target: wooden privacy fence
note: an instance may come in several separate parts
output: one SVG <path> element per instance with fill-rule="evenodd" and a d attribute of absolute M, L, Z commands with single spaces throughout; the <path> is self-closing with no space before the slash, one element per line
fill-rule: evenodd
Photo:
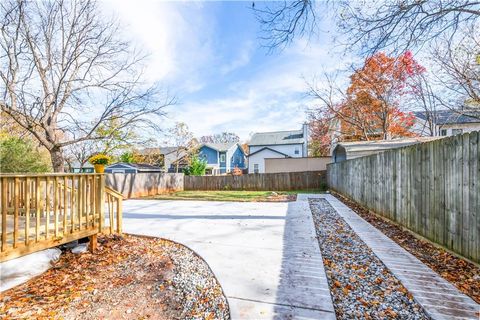
<path fill-rule="evenodd" d="M 121 231 L 122 196 L 115 191 L 105 187 L 105 178 L 103 174 L 48 174 L 20 175 L 0 175 L 0 182 L 1 240 L 0 261 L 7 260 L 33 252 L 41 250 L 86 237 L 91 237 L 91 247 L 95 246 L 97 233 L 102 232 L 112 233 Z"/>
<path fill-rule="evenodd" d="M 239 176 L 228 175 L 222 176 L 184 176 L 184 190 L 241 190 L 264 191 L 310 190 L 315 189 L 322 189 L 326 188 L 325 171 L 308 171 L 306 172 L 272 173 L 256 174 L 250 174 Z"/>
<path fill-rule="evenodd" d="M 155 195 L 163 193 L 183 190 L 184 178 L 183 173 L 155 173 L 120 173 L 106 174 L 106 186 L 116 190 L 126 198 L 133 198 L 145 196 Z"/>
<path fill-rule="evenodd" d="M 393 150 L 369 156 L 327 165 L 329 187 L 354 200 L 366 207 L 424 237 L 474 261 L 480 262 L 480 150 L 479 131 Z"/>

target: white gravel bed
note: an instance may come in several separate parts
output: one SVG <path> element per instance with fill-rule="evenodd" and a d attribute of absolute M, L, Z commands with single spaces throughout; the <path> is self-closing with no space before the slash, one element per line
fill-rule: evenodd
<path fill-rule="evenodd" d="M 181 319 L 214 319 L 225 320 L 230 319 L 230 314 L 227 300 L 217 280 L 206 262 L 192 251 L 181 245 L 169 246 L 166 253 L 170 258 L 175 266 L 173 270 L 174 274 L 172 282 L 168 289 L 175 291 L 175 296 L 181 300 L 184 308 L 181 312 Z"/>
<path fill-rule="evenodd" d="M 420 305 L 415 302 L 412 296 L 399 281 L 391 273 L 381 261 L 347 224 L 325 199 L 310 199 L 309 201 L 331 292 L 337 319 L 429 319 Z"/>

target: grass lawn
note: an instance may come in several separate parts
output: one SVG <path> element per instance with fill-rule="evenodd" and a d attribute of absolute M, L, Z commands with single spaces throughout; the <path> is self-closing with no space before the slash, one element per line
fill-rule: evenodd
<path fill-rule="evenodd" d="M 255 202 L 270 201 L 295 201 L 297 193 L 321 193 L 325 191 L 318 189 L 320 190 L 311 190 L 281 191 L 222 191 L 180 191 L 171 193 L 152 196 L 141 198 L 144 199 L 173 200 L 194 200 L 217 201 Z"/>

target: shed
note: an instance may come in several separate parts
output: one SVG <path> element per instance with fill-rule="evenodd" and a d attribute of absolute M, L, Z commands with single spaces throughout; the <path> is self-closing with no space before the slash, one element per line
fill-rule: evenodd
<path fill-rule="evenodd" d="M 443 137 L 416 137 L 414 138 L 404 138 L 388 140 L 359 141 L 353 142 L 340 142 L 332 149 L 332 162 L 339 162 L 382 152 L 391 149 L 399 148 L 425 142 L 432 141 Z"/>
<path fill-rule="evenodd" d="M 74 162 L 71 166 L 70 168 L 70 172 L 75 173 L 93 173 L 94 171 L 94 166 L 88 162 L 87 162 L 82 165 L 78 162 Z"/>
<path fill-rule="evenodd" d="M 126 163 L 120 162 L 118 163 L 112 164 L 105 168 L 105 173 L 141 173 L 162 172 L 164 171 L 161 167 L 148 164 L 138 163 Z"/>

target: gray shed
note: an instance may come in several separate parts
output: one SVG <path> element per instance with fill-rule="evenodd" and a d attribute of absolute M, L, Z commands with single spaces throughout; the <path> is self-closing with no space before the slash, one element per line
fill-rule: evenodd
<path fill-rule="evenodd" d="M 382 152 L 388 150 L 430 141 L 442 138 L 443 137 L 417 137 L 413 138 L 406 138 L 387 140 L 362 141 L 350 142 L 340 142 L 332 149 L 332 162 L 339 162 Z"/>

